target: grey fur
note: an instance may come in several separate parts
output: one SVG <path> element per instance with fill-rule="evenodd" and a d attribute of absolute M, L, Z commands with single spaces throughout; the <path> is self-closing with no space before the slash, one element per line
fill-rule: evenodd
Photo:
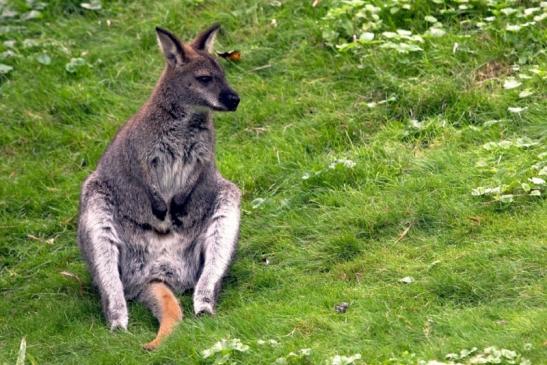
<path fill-rule="evenodd" d="M 228 269 L 237 244 L 240 215 L 240 191 L 235 185 L 222 177 L 216 168 L 214 155 L 215 135 L 211 115 L 211 110 L 235 110 L 239 101 L 237 94 L 227 85 L 222 68 L 207 51 L 219 25 L 214 25 L 196 37 L 193 43 L 183 44 L 169 32 L 158 28 L 158 41 L 166 58 L 166 66 L 149 100 L 119 131 L 102 157 L 96 169 L 85 181 L 82 187 L 78 233 L 79 246 L 100 293 L 105 316 L 111 328 L 127 328 L 128 318 L 126 300 L 137 298 L 147 304 L 146 286 L 153 281 L 163 281 L 177 294 L 194 287 L 194 312 L 199 313 L 213 313 L 222 278 Z"/>

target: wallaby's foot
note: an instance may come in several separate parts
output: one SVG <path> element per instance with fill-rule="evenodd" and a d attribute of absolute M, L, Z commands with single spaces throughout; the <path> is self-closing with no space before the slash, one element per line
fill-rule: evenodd
<path fill-rule="evenodd" d="M 170 219 L 165 219 L 161 221 L 157 220 L 157 221 L 153 223 L 153 228 L 157 233 L 162 234 L 168 234 L 171 232 L 171 228 L 172 224 Z"/>
<path fill-rule="evenodd" d="M 207 314 L 214 315 L 215 313 L 214 306 L 213 293 L 205 293 L 200 290 L 197 290 L 194 296 L 193 303 L 194 301 L 194 313 L 198 316 Z"/>
<path fill-rule="evenodd" d="M 181 321 L 183 317 L 182 311 L 178 302 L 172 291 L 163 283 L 159 282 L 155 282 L 150 284 L 149 292 L 152 296 L 158 309 L 158 319 L 160 323 L 159 329 L 155 339 L 143 346 L 147 350 L 153 350 L 161 344 L 165 338 L 169 336 Z"/>

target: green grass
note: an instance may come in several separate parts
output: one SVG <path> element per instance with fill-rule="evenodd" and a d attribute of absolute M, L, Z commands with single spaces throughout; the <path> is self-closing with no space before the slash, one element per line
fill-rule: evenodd
<path fill-rule="evenodd" d="M 443 359 L 445 354 L 465 348 L 495 346 L 516 350 L 535 364 L 544 363 L 547 316 L 545 288 L 547 213 L 542 185 L 535 186 L 542 196 L 532 196 L 521 186 L 546 165 L 547 109 L 545 90 L 545 21 L 516 34 L 505 31 L 504 24 L 487 31 L 465 28 L 457 17 L 446 18 L 446 36 L 425 43 L 423 52 L 403 54 L 373 46 L 341 53 L 326 45 L 322 36 L 331 2 L 323 1 L 313 8 L 310 1 L 104 1 L 102 11 L 86 11 L 74 0 L 52 0 L 42 12 L 43 18 L 21 22 L 16 19 L 1 19 L 0 41 L 15 40 L 16 57 L 0 60 L 14 69 L 0 78 L 0 363 L 15 364 L 21 338 L 27 338 L 27 364 L 191 364 L 203 362 L 199 353 L 223 338 L 238 338 L 251 349 L 233 360 L 240 364 L 267 364 L 302 348 L 312 348 L 310 363 L 318 364 L 337 354 L 362 353 L 361 364 L 404 363 L 405 350 L 420 359 Z M 140 346 L 154 337 L 157 325 L 151 314 L 139 304 L 131 303 L 129 332 L 110 333 L 101 314 L 100 304 L 75 242 L 80 183 L 91 172 L 114 133 L 146 100 L 164 64 L 155 41 L 154 26 L 162 25 L 187 39 L 213 21 L 221 21 L 224 31 L 216 48 L 242 50 L 241 63 L 223 62 L 230 82 L 243 98 L 237 113 L 216 115 L 218 168 L 240 187 L 244 193 L 240 248 L 222 292 L 216 317 L 196 318 L 192 313 L 190 293 L 180 296 L 186 316 L 174 335 L 155 353 L 144 352 Z M 419 17 L 397 18 L 391 26 L 427 30 L 422 19 L 430 10 L 428 1 L 417 1 Z M 505 90 L 502 82 L 523 72 L 531 76 L 519 90 Z M 499 195 L 472 196 L 473 188 L 503 186 Z M 65 63 L 80 56 L 87 62 L 73 73 L 65 71 Z M 485 149 L 483 144 L 511 140 L 513 146 Z M 328 166 L 339 158 L 356 162 L 354 167 Z M 38 63 L 35 57 L 45 51 L 51 58 L 49 66 Z M 370 109 L 366 104 L 392 96 L 397 99 Z M 258 346 L 258 339 L 277 339 L 278 347 Z M 344 301 L 350 304 L 346 313 L 335 313 L 334 306 Z M 25 1 L 12 1 L 12 8 L 24 13 Z M 521 100 L 517 94 L 526 87 L 535 93 Z M 536 143 L 525 147 L 515 141 L 526 137 Z M 37 39 L 37 46 L 24 48 L 24 39 Z M 522 114 L 507 112 L 514 106 L 528 107 Z M 408 275 L 415 280 L 409 285 L 398 281 Z M 500 202 L 501 194 L 512 196 L 513 202 Z M 10 49 L 0 43 L 0 52 Z"/>

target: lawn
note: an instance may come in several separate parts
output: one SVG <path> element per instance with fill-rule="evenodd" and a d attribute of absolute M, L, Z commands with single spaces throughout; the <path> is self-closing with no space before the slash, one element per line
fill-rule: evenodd
<path fill-rule="evenodd" d="M 15 364 L 18 358 L 28 364 L 367 364 L 416 364 L 420 361 L 544 364 L 547 360 L 546 254 L 547 232 L 546 186 L 547 174 L 547 29 L 547 3 L 538 1 L 442 1 L 228 0 L 102 1 L 56 0 L 46 1 L 1 0 L 0 9 L 0 364 Z M 243 99 L 236 113 L 216 114 L 217 160 L 220 171 L 243 190 L 241 237 L 237 256 L 223 287 L 216 317 L 194 317 L 189 292 L 180 297 L 186 317 L 174 334 L 155 352 L 145 352 L 141 346 L 153 338 L 158 325 L 150 312 L 138 303 L 130 303 L 129 331 L 110 333 L 101 312 L 100 302 L 75 242 L 80 183 L 92 170 L 117 129 L 144 103 L 161 71 L 164 62 L 156 44 L 154 26 L 166 27 L 187 40 L 215 20 L 224 26 L 216 44 L 219 51 L 241 50 L 241 62 L 221 60 L 229 81 Z M 219 351 L 206 358 L 203 352 L 222 340 Z M 471 355 L 458 352 L 477 347 Z"/>

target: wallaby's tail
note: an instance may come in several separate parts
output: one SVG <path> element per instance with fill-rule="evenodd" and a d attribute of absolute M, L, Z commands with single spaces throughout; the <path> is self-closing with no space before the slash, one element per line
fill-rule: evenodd
<path fill-rule="evenodd" d="M 140 294 L 139 299 L 140 301 L 150 308 L 153 314 L 159 320 L 159 329 L 156 338 L 143 346 L 148 350 L 153 350 L 172 332 L 178 323 L 182 320 L 183 314 L 177 299 L 169 287 L 162 282 L 151 282 L 145 290 Z"/>

